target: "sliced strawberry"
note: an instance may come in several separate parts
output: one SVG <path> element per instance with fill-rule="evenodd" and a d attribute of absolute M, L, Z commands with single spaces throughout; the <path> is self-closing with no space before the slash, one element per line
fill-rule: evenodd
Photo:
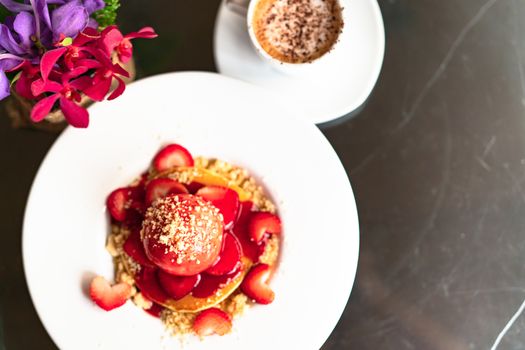
<path fill-rule="evenodd" d="M 232 323 L 231 318 L 228 314 L 221 310 L 217 308 L 210 308 L 203 311 L 196 317 L 194 321 L 193 328 L 194 332 L 199 336 L 208 336 L 216 334 L 221 336 L 226 334 L 230 332 L 232 328 Z"/>
<path fill-rule="evenodd" d="M 206 270 L 205 272 L 212 275 L 221 275 L 230 274 L 236 272 L 241 266 L 241 248 L 240 244 L 237 239 L 233 234 L 226 232 L 223 237 L 223 246 L 217 262 L 211 267 Z"/>
<path fill-rule="evenodd" d="M 146 209 L 145 204 L 145 189 L 144 185 L 136 185 L 138 186 L 128 187 L 128 188 L 130 192 L 129 193 L 130 198 L 129 207 L 136 210 L 138 212 L 142 214 L 145 210 Z"/>
<path fill-rule="evenodd" d="M 260 263 L 251 268 L 251 269 L 245 277 L 241 285 L 241 291 L 245 294 L 251 299 L 261 304 L 267 304 L 271 303 L 274 299 L 274 293 L 268 284 L 271 273 L 271 268 L 269 265 Z"/>
<path fill-rule="evenodd" d="M 193 290 L 191 295 L 197 298 L 206 298 L 211 296 L 215 294 L 218 289 L 223 287 L 236 277 L 239 272 L 238 270 L 237 272 L 232 274 L 219 276 L 215 276 L 207 274 L 203 274 L 201 277 L 201 280 Z"/>
<path fill-rule="evenodd" d="M 92 281 L 90 287 L 90 294 L 91 298 L 98 306 L 107 311 L 114 309 L 123 305 L 131 296 L 131 286 L 126 283 L 121 283 L 111 286 L 105 278 L 101 276 L 97 276 Z"/>
<path fill-rule="evenodd" d="M 255 209 L 255 205 L 250 201 L 244 201 L 240 203 L 239 211 L 237 219 L 235 223 L 235 226 L 247 226 L 248 223 L 251 217 L 252 213 Z"/>
<path fill-rule="evenodd" d="M 113 219 L 120 222 L 124 222 L 134 216 L 135 212 L 142 213 L 144 209 L 144 190 L 142 186 L 134 186 L 132 187 L 119 188 L 110 193 L 107 199 L 106 204 L 109 212 Z"/>
<path fill-rule="evenodd" d="M 200 189 L 205 186 L 205 185 L 198 182 L 192 182 L 186 185 L 186 186 L 189 192 L 189 193 L 194 194 Z"/>
<path fill-rule="evenodd" d="M 258 212 L 253 214 L 248 225 L 248 229 L 250 240 L 258 244 L 263 241 L 263 240 L 267 234 L 279 234 L 281 231 L 281 223 L 279 217 L 273 214 L 266 212 Z"/>
<path fill-rule="evenodd" d="M 148 267 L 156 267 L 149 259 L 146 255 L 143 244 L 140 238 L 140 232 L 138 229 L 134 229 L 129 236 L 125 242 L 123 246 L 123 250 L 140 265 Z"/>
<path fill-rule="evenodd" d="M 152 306 L 148 309 L 145 309 L 146 312 L 154 317 L 159 318 L 160 318 L 161 314 L 161 313 L 164 309 L 165 308 L 158 304 L 153 302 Z"/>
<path fill-rule="evenodd" d="M 119 188 L 110 193 L 107 199 L 106 204 L 111 216 L 117 221 L 121 222 L 125 220 L 127 211 L 129 207 L 130 196 L 130 192 L 128 188 Z"/>
<path fill-rule="evenodd" d="M 145 186 L 149 176 L 149 172 L 147 171 L 146 171 L 142 173 L 139 178 L 138 184 L 137 186 L 145 187 L 143 186 Z"/>
<path fill-rule="evenodd" d="M 156 199 L 164 197 L 171 194 L 184 194 L 189 192 L 184 185 L 172 179 L 168 178 L 158 178 L 150 181 L 146 188 L 146 205 L 149 207 Z"/>
<path fill-rule="evenodd" d="M 135 281 L 137 286 L 145 297 L 158 304 L 163 304 L 167 300 L 171 298 L 167 295 L 164 291 L 159 284 L 157 279 L 156 272 L 157 269 L 144 267 L 135 275 Z"/>
<path fill-rule="evenodd" d="M 124 227 L 130 230 L 140 230 L 142 226 L 142 222 L 144 218 L 142 214 L 136 210 L 128 210 L 126 214 L 126 218 L 125 219 L 122 223 Z"/>
<path fill-rule="evenodd" d="M 238 239 L 242 247 L 242 254 L 253 262 L 257 262 L 262 252 L 260 248 L 262 246 L 264 249 L 265 242 L 262 242 L 260 246 L 249 240 L 247 228 L 239 225 L 236 225 L 233 230 L 234 234 Z"/>
<path fill-rule="evenodd" d="M 198 190 L 195 194 L 209 201 L 218 208 L 223 216 L 225 228 L 228 228 L 233 225 L 234 222 L 237 217 L 239 209 L 239 197 L 237 192 L 226 187 L 218 186 L 205 186 Z"/>
<path fill-rule="evenodd" d="M 194 162 L 193 158 L 189 151 L 185 148 L 177 144 L 170 144 L 161 149 L 156 155 L 153 160 L 153 165 L 155 169 L 159 172 L 178 166 L 193 166 Z"/>
<path fill-rule="evenodd" d="M 239 241 L 242 247 L 242 254 L 249 259 L 254 263 L 258 261 L 260 256 L 264 250 L 265 246 L 263 241 L 259 246 L 254 242 L 250 241 L 248 233 L 248 224 L 252 215 L 252 211 L 254 207 L 253 203 L 249 201 L 244 201 L 246 202 L 241 202 L 239 214 L 236 222 L 233 228 L 233 232 Z"/>
<path fill-rule="evenodd" d="M 178 300 L 189 294 L 193 289 L 199 282 L 201 278 L 200 274 L 195 275 L 191 276 L 178 276 L 172 275 L 164 271 L 159 269 L 157 273 L 158 280 L 161 286 L 167 294 L 169 294 L 173 299 Z"/>

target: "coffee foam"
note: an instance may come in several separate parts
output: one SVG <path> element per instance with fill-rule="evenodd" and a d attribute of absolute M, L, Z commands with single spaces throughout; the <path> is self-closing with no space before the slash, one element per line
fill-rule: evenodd
<path fill-rule="evenodd" d="M 256 38 L 263 49 L 271 56 L 283 62 L 290 63 L 303 63 L 313 61 L 328 52 L 337 41 L 343 26 L 342 11 L 337 0 L 262 0 L 257 5 L 254 12 L 252 24 Z"/>

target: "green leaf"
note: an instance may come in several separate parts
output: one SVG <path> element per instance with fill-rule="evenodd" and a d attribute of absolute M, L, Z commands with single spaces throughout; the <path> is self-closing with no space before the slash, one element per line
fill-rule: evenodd
<path fill-rule="evenodd" d="M 5 8 L 6 7 L 0 6 L 0 22 L 3 23 L 5 22 L 6 17 L 7 17 L 12 14 Z"/>
<path fill-rule="evenodd" d="M 104 0 L 106 4 L 104 8 L 98 11 L 93 14 L 93 18 L 98 22 L 100 28 L 104 28 L 110 25 L 115 24 L 117 16 L 117 11 L 120 6 L 120 0 Z"/>
<path fill-rule="evenodd" d="M 19 79 L 22 73 L 22 71 L 19 71 L 12 79 L 10 83 L 11 88 L 15 82 Z"/>
<path fill-rule="evenodd" d="M 62 46 L 70 46 L 72 44 L 73 40 L 71 37 L 67 37 L 63 39 L 61 43 Z"/>

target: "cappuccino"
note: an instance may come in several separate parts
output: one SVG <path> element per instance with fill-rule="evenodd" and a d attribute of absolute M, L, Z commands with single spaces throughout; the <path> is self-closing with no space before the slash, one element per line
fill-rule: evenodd
<path fill-rule="evenodd" d="M 338 0 L 260 0 L 257 4 L 253 13 L 252 22 L 253 31 L 257 40 L 264 51 L 274 58 L 285 63 L 306 63 L 311 62 L 329 52 L 337 41 L 343 27 L 342 10 Z"/>

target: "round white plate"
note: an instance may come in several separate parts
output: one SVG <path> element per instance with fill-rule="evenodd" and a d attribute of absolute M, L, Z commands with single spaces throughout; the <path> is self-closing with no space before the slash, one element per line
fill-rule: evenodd
<path fill-rule="evenodd" d="M 259 57 L 250 41 L 245 18 L 233 12 L 223 4 L 220 6 L 215 27 L 214 52 L 216 64 L 220 73 L 269 89 L 275 92 L 290 105 L 301 109 L 301 117 L 316 124 L 330 121 L 343 116 L 359 108 L 371 93 L 380 73 L 383 60 L 385 43 L 383 22 L 380 10 L 376 0 L 340 0 L 347 13 L 347 20 L 337 48 L 332 54 L 337 55 L 322 75 L 306 75 L 299 77 L 287 75 L 277 71 Z"/>
<path fill-rule="evenodd" d="M 267 103 L 265 91 L 241 82 L 210 73 L 177 73 L 153 77 L 131 84 L 123 96 L 112 102 L 99 103 L 90 108 L 91 124 L 87 130 L 68 128 L 50 150 L 37 174 L 28 200 L 23 231 L 23 260 L 28 286 L 37 311 L 51 337 L 61 349 L 179 349 L 179 339 L 167 336 L 161 322 L 145 313 L 130 302 L 110 312 L 101 311 L 86 295 L 87 286 L 95 273 L 113 279 L 113 265 L 105 247 L 105 239 L 109 228 L 104 198 L 113 189 L 127 184 L 146 168 L 157 150 L 165 143 L 176 142 L 185 146 L 194 154 L 220 158 L 247 168 L 261 180 L 277 204 L 283 223 L 284 237 L 281 261 L 272 285 L 277 297 L 271 305 L 253 307 L 243 316 L 235 320 L 233 333 L 222 337 L 214 336 L 201 341 L 195 337 L 189 337 L 183 349 L 267 349 L 279 343 L 284 348 L 319 349 L 336 324 L 346 304 L 354 279 L 358 255 L 358 221 L 353 194 L 346 173 L 332 147 L 314 125 L 289 118 L 285 108 Z"/>

